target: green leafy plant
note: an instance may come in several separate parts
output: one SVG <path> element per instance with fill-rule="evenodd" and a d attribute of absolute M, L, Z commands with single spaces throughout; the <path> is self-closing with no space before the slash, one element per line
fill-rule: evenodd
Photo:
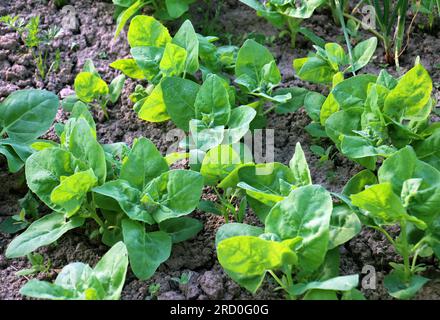
<path fill-rule="evenodd" d="M 102 79 L 95 67 L 92 60 L 86 60 L 82 71 L 76 77 L 74 83 L 75 94 L 67 97 L 63 101 L 63 108 L 67 111 L 71 111 L 73 106 L 77 101 L 81 101 L 87 104 L 91 104 L 96 103 L 99 108 L 103 111 L 107 119 L 109 118 L 107 107 L 109 103 L 115 104 L 120 96 L 124 86 L 126 78 L 123 74 L 112 80 L 109 85 Z"/>
<path fill-rule="evenodd" d="M 365 185 L 365 189 L 359 183 L 357 188 L 362 191 L 351 195 L 352 204 L 360 208 L 363 216 L 364 224 L 383 233 L 396 251 L 403 258 L 403 263 L 390 263 L 392 270 L 390 274 L 385 277 L 384 284 L 391 296 L 400 299 L 410 299 L 430 280 L 420 275 L 425 269 L 424 265 L 417 264 L 417 258 L 422 257 L 429 257 L 433 255 L 440 258 L 440 214 L 438 210 L 438 204 L 440 200 L 440 171 L 418 159 L 414 149 L 409 146 L 398 151 L 384 161 L 378 172 L 378 181 Z M 386 226 L 398 224 L 400 232 L 397 237 L 392 237 L 386 230 Z"/>
<path fill-rule="evenodd" d="M 427 16 L 428 24 L 428 29 L 431 30 L 434 28 L 435 17 L 439 18 L 440 16 L 440 1 L 438 0 L 423 0 L 419 1 L 416 1 L 413 5 L 413 11 L 419 12 L 422 14 Z"/>
<path fill-rule="evenodd" d="M 223 102 L 215 108 L 225 107 L 223 119 L 217 119 L 212 125 L 228 125 L 228 109 L 232 110 L 230 121 L 237 122 L 238 108 L 234 108 L 236 101 L 245 103 L 258 111 L 260 122 L 264 121 L 264 114 L 271 110 L 263 111 L 264 103 L 270 102 L 275 104 L 287 102 L 291 97 L 290 93 L 274 91 L 281 81 L 281 76 L 271 53 L 263 46 L 252 40 L 247 40 L 237 53 L 235 47 L 227 46 L 217 47 L 211 43 L 216 38 L 200 36 L 196 33 L 190 21 L 185 21 L 172 39 L 168 29 L 152 17 L 146 16 L 136 16 L 131 22 L 128 33 L 128 40 L 133 58 L 116 60 L 110 67 L 120 70 L 130 78 L 149 81 L 148 88 L 139 85 L 131 96 L 135 110 L 141 119 L 154 122 L 160 122 L 172 119 L 178 127 L 189 132 L 191 119 L 201 120 L 202 115 L 198 112 L 200 104 L 206 97 L 208 91 L 212 91 L 213 98 Z M 238 93 L 229 83 L 227 74 L 235 70 L 235 81 L 242 90 Z M 196 77 L 197 72 L 202 72 L 203 83 L 200 85 Z M 207 114 L 205 122 L 212 120 Z"/>
<path fill-rule="evenodd" d="M 89 265 L 79 262 L 74 262 L 64 267 L 58 275 L 54 283 L 33 279 L 28 282 L 19 290 L 22 295 L 34 298 L 56 300 L 119 300 L 125 280 L 128 265 L 127 250 L 123 242 L 118 242 L 104 255 L 93 269 Z"/>
<path fill-rule="evenodd" d="M 44 258 L 41 254 L 37 253 L 30 253 L 26 256 L 31 264 L 31 268 L 25 269 L 19 270 L 21 271 L 16 272 L 16 275 L 21 276 L 26 276 L 41 272 L 43 273 L 48 271 L 50 269 L 51 265 L 51 263 L 49 259 L 45 264 L 44 259 Z"/>
<path fill-rule="evenodd" d="M 271 275 L 281 290 L 285 292 L 287 299 L 328 299 L 335 300 L 339 298 L 346 299 L 364 299 L 362 294 L 356 288 L 358 284 L 358 275 L 339 276 L 339 245 L 350 239 L 360 231 L 360 223 L 355 214 L 346 205 L 333 207 L 330 194 L 320 186 L 310 184 L 293 189 L 288 195 L 274 205 L 265 217 L 265 228 L 235 223 L 222 226 L 218 231 L 216 237 L 216 245 L 219 262 L 232 279 L 254 294 L 261 285 L 267 273 Z M 348 222 L 347 226 L 352 222 L 351 229 L 346 229 L 341 225 Z"/>
<path fill-rule="evenodd" d="M 49 91 L 31 89 L 16 91 L 8 96 L 5 100 L 0 103 L 0 154 L 6 157 L 8 164 L 9 172 L 17 172 L 23 167 L 26 160 L 34 151 L 30 146 L 42 135 L 50 128 L 55 118 L 58 109 L 59 101 L 58 97 Z"/>
<path fill-rule="evenodd" d="M 331 84 L 333 87 L 340 82 L 344 80 L 346 73 L 353 73 L 359 70 L 368 64 L 372 57 L 377 47 L 377 38 L 373 37 L 357 44 L 354 48 L 352 54 L 352 61 L 343 48 L 343 47 L 336 43 L 328 43 L 322 48 L 315 45 L 316 53 L 304 58 L 294 59 L 293 66 L 298 77 L 302 80 L 320 84 Z"/>
<path fill-rule="evenodd" d="M 10 243 L 5 254 L 9 259 L 24 256 L 40 247 L 53 243 L 69 230 L 83 226 L 86 219 L 93 219 L 97 225 L 97 229 L 91 224 L 90 237 L 101 235 L 103 243 L 110 246 L 122 240 L 127 247 L 132 271 L 141 279 L 146 279 L 152 276 L 161 263 L 167 260 L 170 255 L 172 244 L 186 240 L 197 234 L 202 228 L 202 224 L 196 219 L 185 217 L 197 207 L 203 186 L 203 178 L 199 173 L 188 170 L 170 170 L 167 161 L 161 155 L 152 142 L 144 138 L 136 139 L 131 149 L 123 143 L 102 145 L 97 142 L 95 123 L 85 104 L 78 101 L 73 108 L 71 117 L 63 127 L 60 138 L 61 144 L 48 144 L 26 160 L 26 180 L 31 191 L 53 211 L 32 223 L 27 229 Z"/>
<path fill-rule="evenodd" d="M 356 76 L 345 80 L 336 85 L 321 105 L 319 114 L 320 124 L 324 126 L 327 134 L 343 154 L 367 168 L 374 170 L 379 157 L 389 157 L 397 150 L 409 144 L 413 145 L 420 158 L 438 168 L 439 161 L 438 146 L 438 125 L 430 122 L 430 115 L 434 104 L 431 96 L 432 90 L 432 81 L 428 73 L 420 63 L 416 63 L 416 65 L 398 80 L 394 78 L 384 70 L 377 76 L 368 74 Z"/>
<path fill-rule="evenodd" d="M 8 16 L 10 15 L 0 17 L 0 23 L 4 23 L 8 27 L 12 29 L 18 33 L 21 39 L 32 55 L 39 74 L 42 80 L 45 80 L 48 74 L 59 69 L 59 59 L 55 59 L 52 63 L 49 64 L 50 52 L 50 46 L 53 41 L 59 34 L 61 30 L 58 26 L 51 27 L 47 30 L 41 30 L 40 25 L 40 16 L 31 17 L 27 23 L 21 18 L 17 16 Z M 59 56 L 60 52 L 58 50 L 55 56 Z"/>
<path fill-rule="evenodd" d="M 0 232 L 11 234 L 16 233 L 28 227 L 31 221 L 37 219 L 39 216 L 39 211 L 38 211 L 40 204 L 35 198 L 32 193 L 28 191 L 26 195 L 18 201 L 21 208 L 19 214 L 8 217 L 0 223 Z"/>
<path fill-rule="evenodd" d="M 296 39 L 298 32 L 302 33 L 309 38 L 311 33 L 308 29 L 299 27 L 304 19 L 310 18 L 315 10 L 326 2 L 325 0 L 303 0 L 297 1 L 289 0 L 285 1 L 275 0 L 260 1 L 256 0 L 239 0 L 243 3 L 256 10 L 258 15 L 263 17 L 275 26 L 279 28 L 287 27 L 290 34 L 292 47 L 295 48 Z M 312 36 L 313 40 L 316 36 Z"/>
<path fill-rule="evenodd" d="M 154 10 L 155 17 L 162 20 L 170 20 L 180 18 L 189 8 L 189 6 L 196 0 L 112 0 L 116 8 L 117 22 L 117 28 L 114 36 L 117 37 L 123 29 L 127 22 L 134 16 L 139 14 L 143 8 L 148 6 Z"/>

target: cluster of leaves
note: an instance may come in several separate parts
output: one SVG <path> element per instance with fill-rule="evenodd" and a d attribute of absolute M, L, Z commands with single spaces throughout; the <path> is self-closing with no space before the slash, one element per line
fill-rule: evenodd
<path fill-rule="evenodd" d="M 55 59 L 49 65 L 50 51 L 50 46 L 53 41 L 59 34 L 61 30 L 58 26 L 51 27 L 47 30 L 41 30 L 40 23 L 40 16 L 31 17 L 28 22 L 18 16 L 12 16 L 9 15 L 0 17 L 0 23 L 4 23 L 8 27 L 12 29 L 18 33 L 21 39 L 32 55 L 41 79 L 45 80 L 47 75 L 51 72 L 57 70 L 60 66 L 60 52 L 58 49 L 55 54 Z"/>
<path fill-rule="evenodd" d="M 384 233 L 397 252 L 402 256 L 403 263 L 390 263 L 393 271 L 384 278 L 384 284 L 391 296 L 400 299 L 409 299 L 430 280 L 418 274 L 425 270 L 425 266 L 417 263 L 417 258 L 435 256 L 440 259 L 440 213 L 438 209 L 440 202 L 440 171 L 426 163 L 418 159 L 416 153 L 412 147 L 408 146 L 400 150 L 384 161 L 378 172 L 378 178 L 369 170 L 363 171 L 353 178 L 353 184 L 359 192 L 350 196 L 352 204 L 360 209 L 360 216 L 366 226 L 371 227 Z M 386 226 L 397 225 L 401 228 L 398 236 L 394 238 L 386 231 Z"/>
<path fill-rule="evenodd" d="M 104 244 L 111 246 L 122 240 L 127 247 L 132 271 L 141 279 L 146 279 L 152 276 L 161 263 L 168 259 L 171 253 L 172 244 L 191 238 L 201 230 L 202 226 L 196 219 L 184 217 L 197 207 L 203 186 L 203 178 L 199 173 L 189 170 L 170 170 L 167 161 L 150 141 L 144 138 L 136 139 L 131 149 L 124 143 L 101 145 L 96 139 L 96 127 L 86 105 L 78 101 L 74 106 L 69 120 L 62 126 L 59 143 L 41 141 L 38 146 L 40 151 L 34 153 L 26 160 L 25 169 L 26 180 L 29 188 L 52 212 L 35 221 L 21 234 L 10 243 L 5 254 L 8 258 L 22 257 L 42 247 L 53 243 L 69 230 L 84 226 L 87 219 L 93 219 L 99 227 L 87 224 L 90 237 L 100 236 Z"/>
<path fill-rule="evenodd" d="M 199 140 L 196 144 L 196 148 L 206 151 L 219 144 L 227 136 L 227 144 L 236 143 L 249 127 L 264 126 L 266 113 L 271 110 L 264 110 L 265 103 L 284 104 L 289 102 L 291 95 L 286 89 L 273 90 L 281 83 L 281 74 L 271 53 L 263 46 L 252 40 L 246 41 L 240 49 L 231 46 L 217 47 L 210 42 L 216 40 L 211 37 L 204 37 L 196 33 L 190 21 L 185 21 L 172 39 L 166 27 L 152 17 L 146 16 L 137 16 L 132 21 L 129 28 L 128 35 L 132 58 L 117 60 L 110 65 L 114 68 L 120 70 L 126 75 L 135 79 L 147 80 L 150 85 L 146 88 L 139 86 L 131 96 L 135 110 L 141 119 L 153 122 L 162 122 L 170 119 L 180 128 L 195 135 L 203 130 L 205 134 L 199 134 Z M 235 83 L 241 88 L 239 93 L 230 83 L 224 71 L 235 71 Z M 196 76 L 199 71 L 202 75 L 203 82 L 199 85 Z M 236 103 L 243 101 L 248 104 L 236 107 Z"/>
<path fill-rule="evenodd" d="M 123 242 L 118 242 L 104 255 L 93 269 L 89 265 L 79 262 L 71 263 L 63 268 L 57 277 L 54 283 L 33 279 L 28 282 L 19 290 L 22 295 L 34 298 L 58 300 L 119 300 L 125 280 L 128 264 L 127 249 Z"/>
<path fill-rule="evenodd" d="M 59 105 L 59 100 L 56 95 L 48 91 L 31 89 L 32 90 L 25 90 L 17 91 L 8 96 L 0 105 L 0 153 L 6 157 L 8 164 L 9 171 L 14 173 L 19 171 L 23 167 L 26 160 L 33 152 L 32 144 L 38 145 L 38 138 L 48 130 L 54 121 Z"/>
<path fill-rule="evenodd" d="M 314 122 L 308 128 L 317 132 L 315 135 L 323 137 L 328 136 L 342 153 L 349 158 L 372 170 L 376 169 L 376 163 L 379 157 L 389 157 L 397 150 L 410 144 L 413 145 L 419 158 L 439 169 L 438 138 L 440 133 L 438 124 L 430 122 L 430 114 L 435 104 L 431 96 L 432 88 L 432 81 L 428 73 L 418 61 L 413 68 L 397 80 L 383 69 L 378 76 L 370 74 L 359 75 L 346 79 L 334 86 L 326 98 L 318 93 L 307 93 L 302 101 Z"/>
<path fill-rule="evenodd" d="M 231 278 L 253 293 L 260 287 L 268 272 L 290 299 L 302 298 L 307 299 L 363 299 L 362 295 L 356 288 L 358 284 L 358 276 L 339 276 L 339 246 L 354 237 L 361 230 L 361 223 L 355 212 L 345 203 L 333 204 L 330 193 L 320 186 L 312 184 L 309 169 L 300 145 L 297 144 L 296 151 L 288 167 L 279 163 L 263 164 L 244 164 L 232 171 L 220 184 L 237 182 L 237 187 L 244 190 L 248 201 L 256 214 L 264 224 L 264 228 L 238 223 L 227 223 L 219 229 L 216 236 L 216 245 L 219 262 Z M 345 194 L 351 194 L 348 187 Z"/>
<path fill-rule="evenodd" d="M 112 0 L 116 8 L 117 26 L 115 37 L 117 37 L 123 29 L 126 24 L 131 18 L 140 13 L 143 8 L 147 6 L 154 9 L 154 16 L 161 20 L 170 20 L 179 18 L 186 12 L 188 11 L 190 4 L 194 3 L 197 0 Z"/>
<path fill-rule="evenodd" d="M 256 0 L 239 0 L 243 3 L 256 10 L 258 15 L 263 17 L 275 26 L 279 28 L 283 28 L 287 26 L 290 33 L 292 46 L 294 49 L 296 41 L 296 37 L 299 31 L 316 42 L 315 37 L 310 31 L 305 28 L 300 27 L 303 20 L 311 17 L 317 8 L 326 3 L 326 0 L 302 0 L 298 1 L 292 0 L 268 0 L 263 2 Z"/>
<path fill-rule="evenodd" d="M 110 103 L 115 104 L 120 96 L 123 89 L 126 78 L 123 74 L 112 80 L 109 85 L 103 80 L 94 65 L 92 60 L 88 59 L 84 64 L 83 69 L 76 77 L 74 83 L 75 94 L 69 96 L 64 99 L 62 103 L 64 109 L 69 112 L 71 111 L 76 102 L 81 101 L 87 104 L 97 103 L 98 106 L 103 112 L 107 119 L 108 117 L 107 105 Z"/>

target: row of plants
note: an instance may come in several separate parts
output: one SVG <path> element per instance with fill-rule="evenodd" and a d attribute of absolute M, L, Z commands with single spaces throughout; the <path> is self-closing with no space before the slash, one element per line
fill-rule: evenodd
<path fill-rule="evenodd" d="M 385 286 L 394 298 L 409 299 L 429 280 L 421 275 L 425 267 L 417 262 L 418 257 L 440 256 L 440 240 L 438 204 L 440 200 L 439 131 L 438 123 L 430 123 L 430 115 L 435 104 L 432 98 L 432 82 L 427 72 L 419 62 L 401 78 L 395 79 L 384 70 L 378 75 L 355 75 L 373 56 L 377 42 L 376 37 L 359 43 L 349 55 L 336 42 L 315 47 L 316 53 L 294 61 L 293 66 L 299 78 L 330 87 L 328 96 L 301 88 L 281 88 L 281 75 L 270 50 L 252 40 L 247 40 L 241 48 L 215 45 L 216 37 L 206 37 L 196 33 L 190 21 L 185 21 L 173 38 L 165 26 L 153 17 L 138 15 L 132 19 L 128 30 L 131 58 L 118 60 L 109 65 L 124 73 L 107 85 L 89 60 L 75 79 L 75 94 L 60 103 L 71 116 L 65 124 L 57 123 L 54 127 L 60 142 L 37 139 L 52 126 L 59 103 L 58 96 L 43 90 L 24 90 L 13 93 L 0 104 L 1 141 L 0 151 L 7 159 L 10 171 L 17 172 L 24 166 L 25 176 L 30 192 L 22 202 L 23 212 L 3 222 L 13 233 L 27 228 L 9 244 L 5 254 L 9 258 L 23 257 L 43 246 L 53 244 L 69 230 L 81 227 L 90 238 L 98 238 L 111 249 L 94 268 L 81 263 L 70 264 L 63 269 L 53 284 L 36 280 L 29 281 L 21 290 L 22 294 L 32 297 L 55 299 L 116 299 L 120 297 L 128 263 L 138 279 L 147 280 L 170 256 L 173 244 L 193 238 L 203 227 L 200 221 L 187 216 L 196 209 L 224 216 L 227 223 L 218 230 L 216 237 L 217 256 L 226 273 L 248 291 L 255 292 L 269 274 L 290 299 L 364 299 L 358 288 L 358 275 L 339 275 L 339 247 L 357 235 L 364 225 L 384 233 L 404 263 L 393 263 L 391 273 L 385 277 Z M 305 129 L 314 137 L 331 139 L 341 153 L 366 168 L 351 179 L 340 193 L 330 193 L 321 186 L 313 184 L 303 150 L 298 143 L 289 166 L 279 163 L 255 163 L 248 146 L 240 142 L 248 131 L 266 127 L 266 114 L 274 110 L 279 113 L 294 112 L 303 105 L 313 122 Z M 146 87 L 138 85 L 130 97 L 140 119 L 153 122 L 170 121 L 190 135 L 180 143 L 182 151 L 163 156 L 150 140 L 137 138 L 131 147 L 124 143 L 102 144 L 97 140 L 96 126 L 89 110 L 96 104 L 106 113 L 107 104 L 118 101 L 126 76 L 149 83 Z M 258 227 L 244 224 L 243 219 L 249 206 L 264 226 Z M 200 200 L 204 186 L 209 186 L 217 195 L 217 202 Z M 170 169 L 175 161 L 189 158 L 190 170 Z M 51 211 L 42 217 L 36 208 L 34 196 Z M 387 226 L 398 224 L 400 235 L 393 237 L 388 233 Z"/>

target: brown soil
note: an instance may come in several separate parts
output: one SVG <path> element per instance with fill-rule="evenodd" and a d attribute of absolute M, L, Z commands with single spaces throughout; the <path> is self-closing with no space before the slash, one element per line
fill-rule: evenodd
<path fill-rule="evenodd" d="M 79 28 L 74 32 L 67 32 L 54 43 L 54 50 L 59 49 L 62 57 L 61 69 L 44 81 L 40 80 L 31 57 L 14 32 L 0 25 L 0 101 L 15 90 L 32 87 L 49 89 L 63 96 L 72 90 L 74 77 L 80 70 L 85 60 L 91 57 L 104 79 L 111 80 L 117 73 L 107 66 L 113 61 L 129 54 L 124 34 L 116 41 L 112 40 L 115 27 L 112 1 L 72 1 L 77 13 Z M 152 284 L 160 284 L 157 299 L 279 299 L 283 296 L 273 290 L 276 285 L 270 280 L 253 296 L 229 279 L 218 264 L 214 248 L 214 239 L 217 228 L 224 223 L 223 218 L 198 212 L 192 214 L 204 222 L 204 229 L 195 239 L 174 246 L 171 258 L 159 268 L 158 272 L 148 281 L 138 281 L 130 271 L 123 291 L 122 299 L 151 299 L 148 288 Z M 310 122 L 303 109 L 293 114 L 282 115 L 270 114 L 268 128 L 275 129 L 275 160 L 286 164 L 292 155 L 296 142 L 301 142 L 309 162 L 314 182 L 323 185 L 331 191 L 339 191 L 352 175 L 361 168 L 337 154 L 332 162 L 321 166 L 317 157 L 310 152 L 309 146 L 316 143 L 303 128 Z M 120 101 L 109 109 L 110 119 L 106 121 L 101 113 L 95 112 L 99 139 L 104 143 L 122 141 L 131 143 L 135 137 L 144 136 L 152 140 L 163 153 L 174 142 L 166 138 L 166 133 L 175 127 L 170 123 L 154 124 L 141 121 L 137 117 L 128 98 L 137 83 L 128 81 Z M 368 299 L 390 299 L 382 285 L 383 276 L 390 271 L 388 263 L 399 259 L 383 236 L 365 228 L 358 236 L 341 248 L 341 274 L 360 273 L 364 265 L 373 265 L 377 271 L 378 285 L 377 290 L 363 290 Z M 279 32 L 252 11 L 235 0 L 223 1 L 220 17 L 209 25 L 202 26 L 204 10 L 192 10 L 191 19 L 202 34 L 205 28 L 215 28 L 216 35 L 223 35 L 222 41 L 226 43 L 229 34 L 235 42 L 244 40 L 248 34 L 257 32 L 270 36 L 277 36 Z M 79 231 L 68 232 L 57 244 L 40 250 L 53 263 L 50 273 L 37 275 L 41 279 L 54 279 L 57 271 L 70 262 L 80 261 L 94 265 L 108 248 L 92 240 Z M 439 32 L 427 34 L 417 29 L 413 32 L 410 45 L 401 60 L 402 71 L 409 70 L 418 55 L 435 83 L 435 97 L 440 100 L 440 73 L 438 53 L 440 49 Z M 291 65 L 294 58 L 303 57 L 312 49 L 311 44 L 299 36 L 296 49 L 292 50 L 288 38 L 277 39 L 267 44 L 276 57 L 284 79 L 283 86 L 301 86 L 324 92 L 325 88 L 308 84 L 296 79 Z M 29 266 L 26 259 L 7 260 L 3 254 L 13 236 L 0 233 L 0 299 L 23 299 L 18 291 L 28 278 L 16 276 L 15 272 Z M 8 174 L 4 159 L 0 159 L 0 221 L 20 211 L 17 200 L 25 195 L 26 189 L 22 173 Z M 0 0 L 0 16 L 8 14 L 18 14 L 23 17 L 40 14 L 43 26 L 60 25 L 63 17 L 50 0 L 48 4 L 30 0 L 8 1 Z M 343 43 L 342 32 L 334 24 L 327 11 L 320 11 L 304 23 L 328 42 L 335 41 Z M 417 299 L 440 299 L 440 283 L 432 281 L 418 294 Z M 383 50 L 379 47 L 373 60 L 363 71 L 377 73 L 382 64 Z M 431 266 L 428 271 L 431 278 L 437 278 L 440 271 L 434 267 L 439 261 L 426 261 Z M 174 280 L 184 273 L 191 273 L 188 285 L 180 285 Z M 63 121 L 68 117 L 61 109 L 56 121 Z M 213 197 L 207 190 L 203 198 Z M 396 75 L 394 68 L 388 67 L 388 71 Z M 249 213 L 248 221 L 255 221 L 254 217 Z M 46 137 L 54 138 L 53 132 L 49 132 Z"/>

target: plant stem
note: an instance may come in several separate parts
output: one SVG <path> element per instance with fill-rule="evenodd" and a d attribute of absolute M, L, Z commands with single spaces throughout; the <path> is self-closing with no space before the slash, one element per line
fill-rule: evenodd
<path fill-rule="evenodd" d="M 385 37 L 375 30 L 370 28 L 368 29 L 366 29 L 378 38 L 383 42 L 385 42 Z M 355 21 L 357 23 L 362 24 L 362 21 L 350 14 L 346 13 L 344 13 L 343 16 L 349 19 L 351 19 Z"/>
<path fill-rule="evenodd" d="M 372 228 L 379 231 L 384 234 L 390 243 L 391 243 L 395 248 L 396 244 L 394 240 L 389 234 L 386 230 L 381 227 L 377 226 L 372 226 Z"/>
<path fill-rule="evenodd" d="M 349 53 L 350 65 L 353 66 L 354 64 L 352 49 L 350 41 L 346 27 L 345 22 L 343 10 L 339 0 L 335 0 L 336 6 L 336 11 L 338 15 L 343 32 L 347 47 L 348 53 Z M 354 77 L 356 75 L 354 69 L 354 67 L 352 67 L 352 72 Z"/>
<path fill-rule="evenodd" d="M 294 49 L 296 45 L 296 40 L 300 24 L 301 24 L 302 20 L 302 19 L 288 17 L 287 19 L 286 17 L 286 21 L 290 34 L 291 42 L 291 46 L 293 50 Z"/>
<path fill-rule="evenodd" d="M 407 236 L 407 232 L 406 228 L 407 226 L 405 221 L 401 221 L 400 226 L 400 233 L 401 237 L 402 247 L 401 253 L 403 258 L 404 263 L 405 275 L 405 280 L 408 282 L 411 276 L 412 270 L 410 266 L 410 257 L 409 246 Z"/>

